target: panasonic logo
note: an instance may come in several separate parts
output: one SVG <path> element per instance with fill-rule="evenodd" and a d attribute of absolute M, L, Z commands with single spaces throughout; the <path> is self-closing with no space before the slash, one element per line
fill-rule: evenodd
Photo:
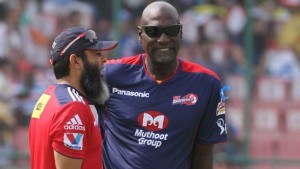
<path fill-rule="evenodd" d="M 112 93 L 115 93 L 121 95 L 129 96 L 140 97 L 145 98 L 149 98 L 150 94 L 145 91 L 143 92 L 137 92 L 131 91 L 121 90 L 117 88 L 113 87 L 112 89 Z"/>

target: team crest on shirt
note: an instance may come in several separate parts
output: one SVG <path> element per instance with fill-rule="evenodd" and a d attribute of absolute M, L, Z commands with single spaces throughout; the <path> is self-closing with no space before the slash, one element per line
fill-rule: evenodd
<path fill-rule="evenodd" d="M 182 97 L 180 96 L 173 96 L 173 100 L 172 104 L 175 105 L 180 104 L 184 104 L 188 106 L 193 105 L 195 105 L 196 104 L 198 100 L 198 96 L 195 94 L 191 93 L 189 94 L 188 94 Z"/>
<path fill-rule="evenodd" d="M 82 150 L 83 148 L 83 140 L 84 134 L 78 133 L 64 133 L 64 139 L 63 141 L 65 146 L 71 149 L 78 150 Z"/>

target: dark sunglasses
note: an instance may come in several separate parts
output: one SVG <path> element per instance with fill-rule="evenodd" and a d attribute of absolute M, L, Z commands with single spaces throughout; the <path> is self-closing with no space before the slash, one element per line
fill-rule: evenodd
<path fill-rule="evenodd" d="M 181 29 L 182 25 L 181 24 L 178 24 L 174 25 L 165 27 L 155 26 L 151 26 L 143 25 L 139 26 L 147 35 L 148 37 L 153 38 L 159 38 L 162 34 L 163 33 L 168 36 L 171 37 L 177 36 L 179 33 Z"/>
<path fill-rule="evenodd" d="M 85 32 L 84 32 L 79 35 L 66 45 L 66 47 L 64 47 L 64 49 L 60 52 L 60 56 L 61 56 L 68 50 L 70 46 L 80 39 L 82 38 L 86 38 L 84 39 L 91 41 L 89 42 L 93 42 L 93 41 L 98 39 L 95 32 L 93 30 L 89 30 Z"/>

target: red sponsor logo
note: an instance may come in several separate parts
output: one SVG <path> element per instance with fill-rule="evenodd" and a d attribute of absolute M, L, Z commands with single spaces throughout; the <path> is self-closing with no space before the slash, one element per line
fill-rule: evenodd
<path fill-rule="evenodd" d="M 168 118 L 163 114 L 159 112 L 155 111 L 148 111 L 141 113 L 138 117 L 138 121 L 139 125 L 148 130 L 152 131 L 156 131 L 164 129 L 168 126 Z"/>

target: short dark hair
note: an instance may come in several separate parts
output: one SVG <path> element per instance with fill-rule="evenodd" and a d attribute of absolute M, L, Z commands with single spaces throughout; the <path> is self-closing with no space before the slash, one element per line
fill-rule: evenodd
<path fill-rule="evenodd" d="M 69 65 L 70 64 L 69 59 L 71 54 L 70 54 L 67 56 L 63 57 L 53 65 L 53 71 L 56 78 L 57 79 L 59 79 L 63 77 L 68 76 L 70 72 Z M 85 50 L 80 50 L 80 51 L 73 53 L 77 56 L 83 59 L 84 61 L 86 56 Z"/>

